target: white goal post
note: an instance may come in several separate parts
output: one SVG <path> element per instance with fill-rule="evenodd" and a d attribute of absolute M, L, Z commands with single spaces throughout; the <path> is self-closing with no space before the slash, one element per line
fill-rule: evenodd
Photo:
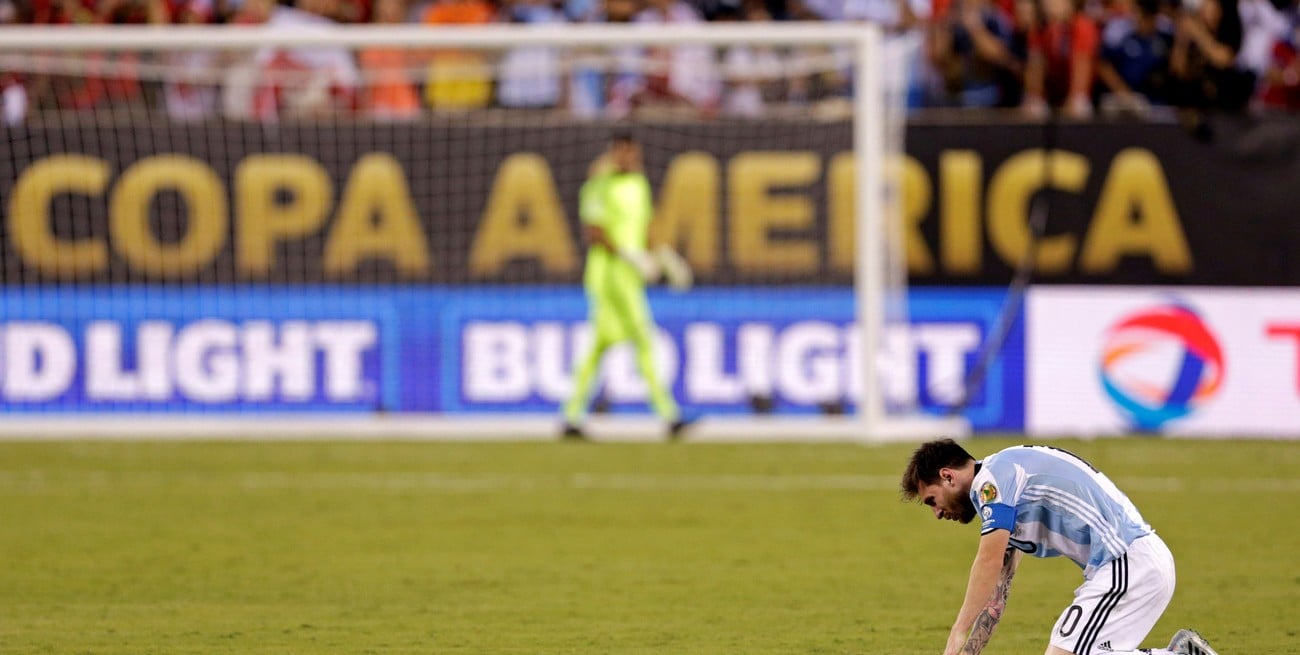
<path fill-rule="evenodd" d="M 889 409 L 878 381 L 877 350 L 884 340 L 892 282 L 900 256 L 888 236 L 900 229 L 888 185 L 890 139 L 901 139 L 901 109 L 891 108 L 885 90 L 891 78 L 901 76 L 902 59 L 888 56 L 882 31 L 870 24 L 763 24 L 689 25 L 652 29 L 637 25 L 487 26 L 363 25 L 332 27 L 54 27 L 32 26 L 0 28 L 0 71 L 20 70 L 50 53 L 254 51 L 272 46 L 286 48 L 343 48 L 353 51 L 371 47 L 500 51 L 523 47 L 616 48 L 633 44 L 647 47 L 761 45 L 779 47 L 836 47 L 851 55 L 852 82 L 851 111 L 856 249 L 852 279 L 857 337 L 862 345 L 857 361 L 856 412 L 768 416 L 731 416 L 712 418 L 706 412 L 690 434 L 697 439 L 817 439 L 872 441 L 963 435 L 970 429 L 963 419 Z M 281 405 L 272 411 L 132 412 L 33 412 L 0 424 L 0 433 L 13 435 L 107 437 L 147 434 L 156 437 L 233 435 L 426 438 L 548 438 L 556 435 L 557 415 L 537 413 L 465 416 L 436 412 L 297 413 Z M 635 437 L 658 433 L 646 419 L 603 419 L 608 436 Z M 34 295 L 48 280 L 35 275 L 31 290 L 12 274 L 5 280 L 11 296 Z M 70 306 L 51 298 L 42 302 L 55 319 Z M 71 279 L 53 285 L 74 291 L 82 285 Z M 29 161 L 13 161 L 11 168 L 16 176 Z M 7 221 L 22 209 L 10 204 Z"/>

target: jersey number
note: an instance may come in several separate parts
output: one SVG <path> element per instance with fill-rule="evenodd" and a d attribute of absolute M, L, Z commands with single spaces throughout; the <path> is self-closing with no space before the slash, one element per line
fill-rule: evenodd
<path fill-rule="evenodd" d="M 1065 614 L 1061 621 L 1059 633 L 1062 637 L 1066 637 L 1072 634 L 1076 628 L 1082 613 L 1082 607 L 1073 605 L 1067 609 Z"/>

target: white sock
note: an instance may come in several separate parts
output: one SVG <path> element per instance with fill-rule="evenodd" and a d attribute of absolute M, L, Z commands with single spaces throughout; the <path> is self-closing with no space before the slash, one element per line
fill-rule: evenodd
<path fill-rule="evenodd" d="M 1140 649 L 1128 651 L 1108 650 L 1104 651 L 1100 651 L 1099 655 L 1104 652 L 1107 655 L 1179 655 L 1165 648 L 1152 648 L 1150 649 Z"/>

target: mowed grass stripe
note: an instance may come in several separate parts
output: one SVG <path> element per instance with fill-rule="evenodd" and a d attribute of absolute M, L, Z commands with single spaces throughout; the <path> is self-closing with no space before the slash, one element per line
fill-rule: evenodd
<path fill-rule="evenodd" d="M 565 475 L 533 475 L 510 473 L 403 472 L 341 471 L 316 473 L 296 471 L 119 471 L 97 470 L 64 471 L 39 469 L 0 471 L 0 489 L 35 491 L 69 485 L 98 488 L 176 484 L 232 486 L 248 490 L 269 489 L 313 489 L 420 490 L 436 493 L 461 493 L 573 489 L 580 490 L 725 491 L 781 492 L 786 491 L 886 491 L 898 488 L 899 476 L 881 475 L 812 474 L 627 474 L 577 473 Z M 1115 481 L 1122 490 L 1178 493 L 1189 491 L 1224 493 L 1300 493 L 1300 478 L 1121 476 Z"/>
<path fill-rule="evenodd" d="M 900 502 L 894 485 L 913 445 L 746 444 L 618 445 L 275 442 L 0 443 L 0 557 L 9 564 L 0 575 L 0 653 L 65 653 L 103 655 L 257 655 L 367 653 L 390 655 L 717 655 L 900 655 L 940 651 L 965 586 L 979 530 L 934 521 L 923 507 Z M 1111 475 L 1164 537 L 1178 560 L 1178 592 L 1145 646 L 1161 645 L 1181 626 L 1199 629 L 1224 653 L 1295 653 L 1295 608 L 1300 606 L 1300 580 L 1290 568 L 1300 543 L 1281 513 L 1298 501 L 1300 442 L 1058 441 Z M 1043 652 L 1048 632 L 1079 582 L 1079 567 L 1060 559 L 1025 563 L 989 655 Z M 969 449 L 981 456 L 1024 439 L 971 439 Z"/>

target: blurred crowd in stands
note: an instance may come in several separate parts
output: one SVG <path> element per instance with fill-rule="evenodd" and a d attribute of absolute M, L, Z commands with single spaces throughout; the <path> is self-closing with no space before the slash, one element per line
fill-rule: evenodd
<path fill-rule="evenodd" d="M 290 29 L 340 23 L 490 24 L 629 23 L 650 25 L 713 22 L 824 21 L 877 23 L 892 37 L 917 41 L 907 103 L 914 108 L 998 108 L 1037 118 L 1054 109 L 1075 120 L 1100 115 L 1146 115 L 1175 108 L 1230 112 L 1300 110 L 1300 0 L 290 0 L 0 0 L 0 23 L 75 24 L 266 24 Z M 270 120 L 328 110 L 391 120 L 485 108 L 549 109 L 579 116 L 618 117 L 656 106 L 712 116 L 754 116 L 849 97 L 852 81 L 832 49 L 799 51 L 755 45 L 716 50 L 701 46 L 581 53 L 546 47 L 522 47 L 496 55 L 456 50 L 421 51 L 397 48 L 282 50 L 269 48 L 253 53 L 174 52 L 159 63 L 147 53 L 100 54 L 106 74 L 73 76 L 37 65 L 0 68 L 4 120 L 12 123 L 41 108 L 86 109 L 148 93 L 132 70 L 162 63 L 156 94 L 174 119 L 231 118 Z M 833 62 L 826 65 L 791 65 L 819 57 Z"/>

